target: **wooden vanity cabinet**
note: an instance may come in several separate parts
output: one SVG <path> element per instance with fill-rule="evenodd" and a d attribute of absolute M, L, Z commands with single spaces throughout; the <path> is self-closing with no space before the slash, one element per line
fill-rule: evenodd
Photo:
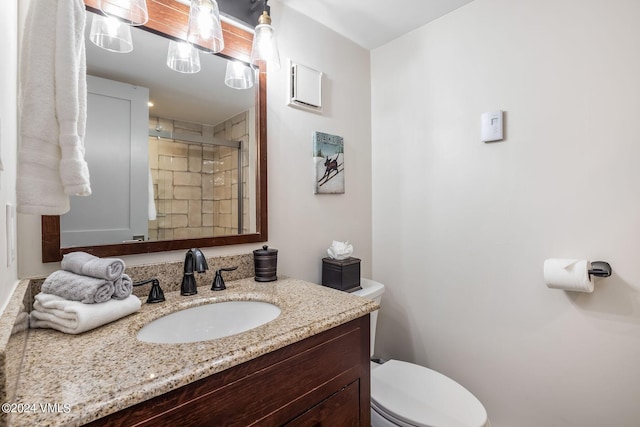
<path fill-rule="evenodd" d="M 257 358 L 202 379 L 162 395 L 94 421 L 89 426 L 245 426 L 253 425 L 276 426 L 370 426 L 370 370 L 369 355 L 370 325 L 369 314 Z"/>

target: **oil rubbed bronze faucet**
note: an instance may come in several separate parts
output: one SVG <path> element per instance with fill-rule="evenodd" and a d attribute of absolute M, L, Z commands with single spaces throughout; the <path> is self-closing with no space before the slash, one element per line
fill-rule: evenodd
<path fill-rule="evenodd" d="M 159 279 L 153 278 L 141 282 L 133 283 L 133 286 L 139 286 L 151 283 L 152 285 L 149 295 L 147 299 L 146 303 L 156 303 L 165 301 L 165 297 L 159 283 Z"/>
<path fill-rule="evenodd" d="M 226 284 L 225 286 L 224 280 L 221 273 L 224 271 L 233 271 L 237 269 L 238 268 L 236 265 L 235 267 L 223 268 L 221 268 L 216 271 L 214 280 L 212 284 L 211 290 L 216 291 L 225 290 L 226 288 Z"/>
<path fill-rule="evenodd" d="M 193 248 L 188 250 L 185 256 L 184 267 L 184 273 L 181 286 L 181 295 L 192 295 L 197 294 L 197 287 L 194 272 L 202 273 L 209 269 L 204 255 L 200 249 L 196 248 Z"/>

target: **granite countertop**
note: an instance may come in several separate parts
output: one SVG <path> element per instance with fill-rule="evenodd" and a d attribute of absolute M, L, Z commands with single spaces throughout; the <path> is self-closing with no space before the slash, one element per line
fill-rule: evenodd
<path fill-rule="evenodd" d="M 199 294 L 191 296 L 180 296 L 178 292 L 165 293 L 166 302 L 157 304 L 143 304 L 139 312 L 94 330 L 78 335 L 69 335 L 53 330 L 31 328 L 26 341 L 25 355 L 19 377 L 15 403 L 51 406 L 48 411 L 37 410 L 10 414 L 9 425 L 42 426 L 65 425 L 78 426 L 260 356 L 367 314 L 379 308 L 376 303 L 357 296 L 299 280 L 287 278 L 267 283 L 259 283 L 250 278 L 227 283 L 227 290 L 215 292 L 206 287 L 198 288 Z M 136 339 L 136 334 L 142 326 L 159 317 L 189 307 L 230 300 L 258 300 L 275 304 L 281 308 L 281 315 L 271 322 L 246 332 L 214 340 L 183 344 L 157 344 L 141 342 Z"/>

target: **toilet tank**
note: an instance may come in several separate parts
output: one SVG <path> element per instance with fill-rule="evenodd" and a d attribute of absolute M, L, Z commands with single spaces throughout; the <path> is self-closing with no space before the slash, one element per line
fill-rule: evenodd
<path fill-rule="evenodd" d="M 359 296 L 370 299 L 380 304 L 385 288 L 383 284 L 369 279 L 361 278 L 360 283 L 361 289 L 351 293 Z M 370 355 L 373 356 L 375 341 L 376 326 L 377 322 L 378 312 L 377 310 L 369 314 L 371 323 L 370 330 L 370 346 L 371 344 Z"/>

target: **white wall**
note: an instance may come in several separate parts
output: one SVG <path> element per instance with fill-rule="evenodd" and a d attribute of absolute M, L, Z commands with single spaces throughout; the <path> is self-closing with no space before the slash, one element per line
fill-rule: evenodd
<path fill-rule="evenodd" d="M 371 275 L 371 182 L 369 52 L 309 19 L 276 2 L 272 2 L 272 18 L 277 32 L 283 68 L 268 75 L 268 173 L 269 245 L 279 250 L 278 273 L 315 282 L 321 281 L 321 259 L 334 239 L 351 241 L 356 249 L 354 255 L 362 259 L 363 275 Z M 346 195 L 313 195 L 312 132 L 317 130 L 342 135 L 345 141 L 346 167 Z M 298 62 L 326 73 L 323 94 L 326 107 L 322 115 L 286 107 L 286 58 L 292 58 Z M 40 244 L 41 229 L 39 217 L 20 216 L 20 277 L 27 277 L 47 274 L 60 267 L 58 263 L 41 263 Z M 123 257 L 128 265 L 169 260 L 183 260 L 184 251 Z M 205 249 L 208 256 L 244 253 L 260 248 L 260 244 Z"/>
<path fill-rule="evenodd" d="M 461 382 L 485 404 L 494 427 L 572 426 L 637 426 L 640 421 L 640 211 L 640 25 L 640 2 L 633 0 L 600 1 L 592 0 L 478 0 L 372 52 L 373 218 L 373 278 L 388 284 L 380 315 L 377 354 L 423 363 Z M 547 289 L 542 278 L 542 263 L 548 257 L 570 257 L 610 261 L 615 275 L 597 285 L 593 295 Z M 500 109 L 506 110 L 506 141 L 486 145 L 479 140 L 480 113 Z"/>
<path fill-rule="evenodd" d="M 280 250 L 278 263 L 283 266 L 286 274 L 315 282 L 321 279 L 321 259 L 333 240 L 347 240 L 354 245 L 354 256 L 362 259 L 362 274 L 368 277 L 371 273 L 371 131 L 370 108 L 370 54 L 364 49 L 278 2 L 270 2 L 283 68 L 268 79 L 269 180 L 269 234 L 272 245 Z M 314 173 L 312 134 L 314 130 L 343 136 L 345 151 L 345 195 L 313 195 Z M 323 84 L 323 111 L 321 115 L 287 107 L 286 58 L 290 58 L 297 62 L 325 73 Z"/>
<path fill-rule="evenodd" d="M 2 52 L 3 58 L 0 70 L 0 119 L 0 157 L 3 163 L 4 171 L 0 171 L 0 313 L 4 307 L 17 283 L 17 261 L 8 266 L 7 257 L 7 235 L 5 227 L 6 215 L 5 205 L 10 202 L 15 208 L 16 200 L 16 167 L 15 163 L 17 134 L 17 85 L 18 39 L 17 35 L 18 21 L 18 7 L 17 2 L 9 2 L 3 5 L 3 11 L 0 15 L 0 39 L 3 47 Z"/>

